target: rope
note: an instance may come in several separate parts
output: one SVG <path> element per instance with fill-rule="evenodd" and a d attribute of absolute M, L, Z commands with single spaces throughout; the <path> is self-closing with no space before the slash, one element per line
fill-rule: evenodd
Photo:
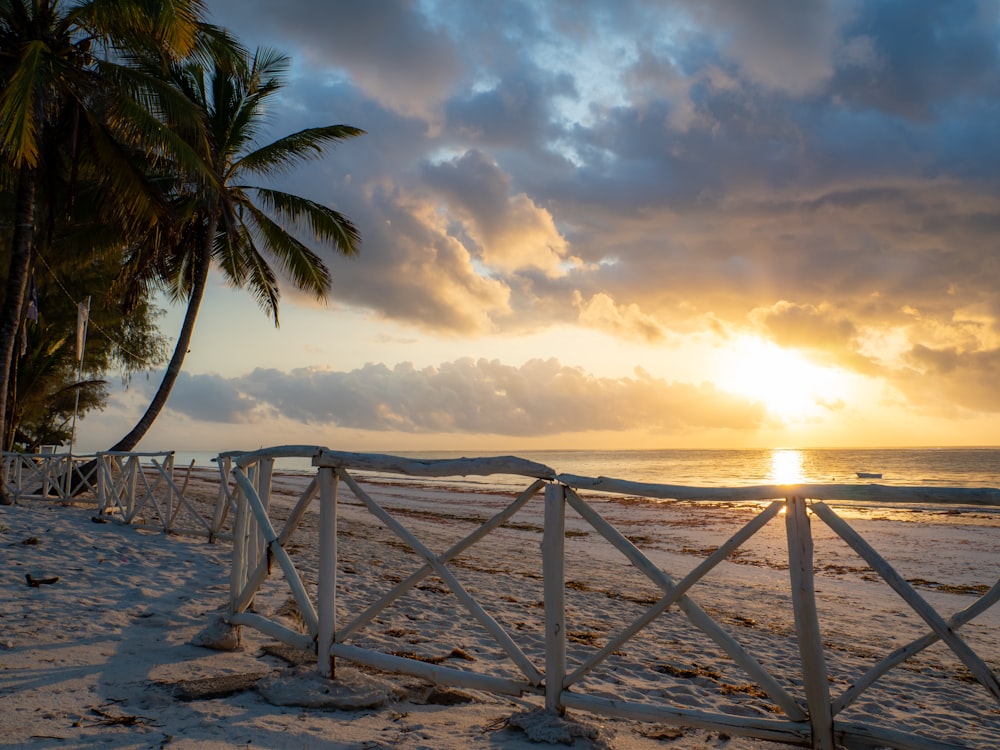
<path fill-rule="evenodd" d="M 88 316 L 88 325 L 95 329 L 121 351 L 132 358 L 137 361 L 142 361 L 142 357 L 124 346 L 120 340 L 110 334 L 94 321 L 92 317 Z M 49 265 L 41 253 L 36 252 L 36 256 L 56 284 L 73 304 L 78 304 L 78 302 Z"/>

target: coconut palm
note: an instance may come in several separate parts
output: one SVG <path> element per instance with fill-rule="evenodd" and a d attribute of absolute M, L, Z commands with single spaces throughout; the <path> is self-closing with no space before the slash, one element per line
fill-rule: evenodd
<path fill-rule="evenodd" d="M 212 265 L 218 266 L 231 286 L 248 290 L 277 326 L 281 277 L 320 300 L 328 298 L 332 276 L 323 258 L 294 235 L 296 228 L 308 229 L 314 239 L 348 257 L 358 253 L 360 235 L 349 219 L 330 207 L 261 184 L 307 160 L 323 157 L 326 146 L 363 133 L 360 129 L 343 124 L 303 129 L 260 147 L 255 144 L 265 123 L 265 107 L 283 86 L 289 58 L 271 50 L 261 49 L 251 57 L 220 56 L 208 67 L 195 62 L 173 67 L 172 76 L 176 86 L 202 112 L 208 137 L 182 125 L 175 129 L 189 138 L 189 146 L 200 154 L 206 167 L 200 175 L 185 177 L 181 169 L 173 200 L 174 213 L 181 218 L 181 226 L 165 250 L 162 241 L 137 244 L 122 277 L 134 295 L 144 296 L 153 287 L 165 288 L 174 301 L 187 300 L 186 312 L 174 350 L 156 394 L 138 423 L 111 450 L 131 450 L 143 437 L 161 411 L 182 368 Z"/>
<path fill-rule="evenodd" d="M 107 204 L 133 220 L 155 225 L 158 207 L 142 187 L 144 175 L 132 160 L 124 159 L 123 140 L 157 130 L 157 124 L 122 87 L 113 85 L 119 65 L 129 54 L 156 49 L 165 60 L 183 56 L 196 49 L 203 6 L 200 0 L 0 0 L 0 182 L 14 194 L 9 266 L 3 303 L 0 309 L 0 435 L 4 434 L 12 358 L 23 310 L 37 216 L 37 202 L 46 154 L 43 147 L 57 122 L 71 122 L 68 139 L 106 165 L 105 175 L 112 200 Z M 10 502 L 5 490 L 0 466 L 0 502 Z"/>

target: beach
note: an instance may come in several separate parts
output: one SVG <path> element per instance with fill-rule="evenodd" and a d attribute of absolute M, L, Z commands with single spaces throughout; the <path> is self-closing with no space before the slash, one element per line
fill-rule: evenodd
<path fill-rule="evenodd" d="M 0 602 L 0 744 L 13 747 L 370 748 L 538 748 L 523 724 L 543 704 L 540 696 L 511 697 L 465 688 L 435 687 L 423 680 L 337 662 L 338 678 L 373 680 L 389 692 L 383 704 L 349 710 L 277 704 L 283 685 L 316 683 L 315 663 L 249 627 L 242 627 L 242 648 L 228 653 L 191 644 L 227 603 L 231 545 L 126 526 L 98 516 L 93 501 L 24 500 L 0 511 L 0 545 L 5 549 Z M 580 693 L 759 717 L 775 715 L 773 703 L 716 646 L 673 608 L 578 682 Z M 857 508 L 844 515 L 945 616 L 970 605 L 998 580 L 999 517 L 981 511 L 938 513 Z M 1000 728 L 998 705 L 940 642 L 883 677 L 844 712 L 852 720 L 866 720 L 960 747 L 993 748 Z M 801 682 L 791 621 L 783 523 L 771 523 L 690 592 L 698 604 L 794 691 Z M 831 534 L 817 530 L 817 595 L 834 696 L 875 660 L 925 632 L 927 627 Z M 492 674 L 514 672 L 487 633 L 457 603 L 447 585 L 431 575 L 357 633 L 351 643 L 390 654 Z M 541 508 L 529 505 L 511 522 L 462 554 L 451 566 L 460 582 L 521 644 L 536 663 L 544 655 L 540 575 Z M 655 586 L 620 561 L 580 518 L 567 516 L 566 559 L 568 661 L 572 669 L 656 600 Z M 625 498 L 595 497 L 590 502 L 660 568 L 680 577 L 761 510 L 757 504 L 642 503 Z M 343 623 L 420 565 L 412 551 L 344 491 L 339 520 L 338 623 Z M 440 553 L 512 499 L 502 494 L 374 481 L 363 485 L 428 547 Z M 768 749 L 780 745 L 720 731 L 607 717 L 571 709 L 565 740 L 575 747 Z M 962 636 L 996 673 L 1000 664 L 1000 615 L 994 607 L 961 629 Z M 297 627 L 289 592 L 277 568 L 254 602 L 254 611 Z M 307 513 L 287 550 L 310 586 L 318 565 L 315 516 Z M 271 508 L 278 528 L 308 477 L 277 474 Z M 196 471 L 185 493 L 210 512 L 218 491 L 212 471 Z"/>

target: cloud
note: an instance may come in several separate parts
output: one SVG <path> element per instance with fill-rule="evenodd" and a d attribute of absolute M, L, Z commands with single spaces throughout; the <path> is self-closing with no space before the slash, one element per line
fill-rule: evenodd
<path fill-rule="evenodd" d="M 573 301 L 579 312 L 579 321 L 582 325 L 603 330 L 621 338 L 638 340 L 653 343 L 661 342 L 665 337 L 663 330 L 654 318 L 643 313 L 637 305 L 633 304 L 624 306 L 616 304 L 612 297 L 604 293 L 596 293 L 586 301 L 578 291 L 573 294 Z"/>
<path fill-rule="evenodd" d="M 421 12 L 417 4 L 406 0 L 385 0 L 367 3 L 319 2 L 289 2 L 278 4 L 265 0 L 223 0 L 212 5 L 218 21 L 257 38 L 281 39 L 291 44 L 309 65 L 349 77 L 379 104 L 402 115 L 436 120 L 441 107 L 455 87 L 466 75 L 456 43 L 445 29 Z"/>
<path fill-rule="evenodd" d="M 753 430 L 765 421 L 762 406 L 704 385 L 666 382 L 640 370 L 629 378 L 600 378 L 553 360 L 531 360 L 518 368 L 488 359 L 463 359 L 419 369 L 406 362 L 392 367 L 374 363 L 348 372 L 308 367 L 287 372 L 274 369 L 258 369 L 242 377 L 188 376 L 172 395 L 167 408 L 207 421 L 226 422 L 261 422 L 277 417 L 309 425 L 325 425 L 376 431 L 418 433 L 489 434 L 523 436 L 604 430 L 644 430 L 666 433 L 703 429 Z"/>
<path fill-rule="evenodd" d="M 908 368 L 897 375 L 897 382 L 912 404 L 929 411 L 943 412 L 951 416 L 963 411 L 968 415 L 975 412 L 995 414 L 1000 411 L 1000 395 L 996 387 L 997 372 L 1000 368 L 1000 348 L 981 351 L 963 351 L 955 347 L 935 348 L 917 345 L 907 355 Z"/>
<path fill-rule="evenodd" d="M 551 276 L 563 275 L 560 266 L 567 253 L 567 244 L 556 228 L 549 212 L 535 205 L 525 193 L 511 195 L 510 178 L 481 152 L 473 150 L 454 160 L 438 165 L 425 165 L 424 178 L 447 203 L 445 211 L 463 221 L 464 229 L 480 252 L 482 261 L 490 268 L 509 273 L 524 269 L 538 269 Z"/>
<path fill-rule="evenodd" d="M 721 53 L 736 64 L 743 75 L 754 84 L 793 95 L 801 95 L 819 90 L 832 77 L 838 50 L 842 43 L 842 28 L 853 14 L 855 3 L 832 0 L 804 3 L 788 3 L 781 0 L 751 0 L 735 3 L 724 0 L 686 2 L 691 14 L 702 23 L 704 31 L 714 38 Z"/>
<path fill-rule="evenodd" d="M 231 381 L 214 374 L 191 374 L 181 371 L 169 397 L 169 407 L 173 410 L 195 419 L 206 421 L 233 424 L 255 422 L 260 418 L 262 409 L 266 407 L 266 403 L 258 400 L 246 392 L 234 387 Z M 137 382 L 137 390 L 152 395 L 162 376 L 158 373 L 155 379 Z"/>
<path fill-rule="evenodd" d="M 363 196 L 354 196 L 346 211 L 363 227 L 364 242 L 361 257 L 334 261 L 332 265 L 334 277 L 332 297 L 337 303 L 372 309 L 381 317 L 406 322 L 424 330 L 471 334 L 491 331 L 510 311 L 510 288 L 506 280 L 485 274 L 476 265 L 475 250 L 453 234 L 448 217 L 440 212 L 433 198 L 382 181 L 368 186 Z"/>
<path fill-rule="evenodd" d="M 817 305 L 797 305 L 782 300 L 767 308 L 760 308 L 751 312 L 749 317 L 759 325 L 764 335 L 783 348 L 806 350 L 821 361 L 867 375 L 884 374 L 876 356 L 871 356 L 867 351 L 868 338 L 857 328 L 856 323 L 844 313 L 825 303 Z"/>
<path fill-rule="evenodd" d="M 447 336 L 516 331 L 571 322 L 654 343 L 714 320 L 726 330 L 758 329 L 784 345 L 809 348 L 861 373 L 881 375 L 907 393 L 959 404 L 990 403 L 973 385 L 999 364 L 990 355 L 1000 334 L 1000 298 L 995 247 L 1000 225 L 1000 142 L 994 133 L 1000 99 L 996 3 L 915 1 L 905 3 L 729 1 L 535 3 L 389 2 L 364 4 L 219 0 L 215 17 L 255 41 L 272 39 L 302 61 L 283 102 L 282 129 L 328 122 L 354 123 L 369 133 L 340 147 L 330 160 L 290 178 L 302 193 L 334 204 L 358 223 L 364 239 L 361 258 L 334 264 L 334 299 L 393 321 Z M 380 418 L 430 428 L 402 408 Z M 933 373 L 936 391 L 920 391 L 910 372 Z M 951 369 L 941 367 L 950 346 L 957 352 Z"/>

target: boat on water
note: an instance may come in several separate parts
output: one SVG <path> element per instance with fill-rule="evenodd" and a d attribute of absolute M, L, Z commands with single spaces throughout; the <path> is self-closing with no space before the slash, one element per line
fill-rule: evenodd
<path fill-rule="evenodd" d="M 858 478 L 867 479 L 881 479 L 884 475 L 881 473 L 865 472 L 857 471 L 856 474 Z"/>

